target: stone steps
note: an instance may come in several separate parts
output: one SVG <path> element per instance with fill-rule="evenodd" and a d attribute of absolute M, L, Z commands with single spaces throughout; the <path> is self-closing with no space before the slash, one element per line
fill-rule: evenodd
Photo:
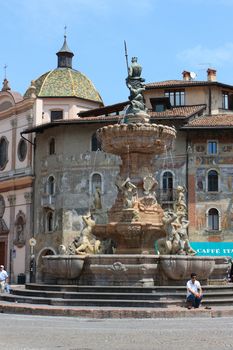
<path fill-rule="evenodd" d="M 27 284 L 26 284 L 25 289 L 19 288 L 14 288 L 11 294 L 1 294 L 0 299 L 7 302 L 35 304 L 43 305 L 70 306 L 117 307 L 129 307 L 166 308 L 170 306 L 185 306 L 186 288 L 182 286 L 165 286 L 145 287 L 123 286 L 85 286 L 63 285 Z M 233 286 L 229 284 L 222 286 L 203 286 L 204 293 L 203 302 L 203 306 L 224 305 L 233 305 Z"/>
<path fill-rule="evenodd" d="M 185 295 L 184 293 L 150 293 L 152 294 L 146 293 L 112 293 L 104 292 L 100 293 L 92 292 L 72 292 L 74 293 L 66 292 L 52 292 L 46 291 L 48 292 L 36 291 L 21 291 L 23 290 L 17 291 L 17 290 L 10 294 L 16 297 L 19 296 L 32 297 L 51 298 L 74 299 L 112 299 L 112 300 L 116 299 L 122 300 L 126 299 L 139 300 L 158 300 L 166 298 L 184 299 Z M 233 297 L 233 292 L 232 295 Z"/>
<path fill-rule="evenodd" d="M 170 292 L 162 291 L 153 291 L 150 293 L 144 293 L 142 289 L 141 293 L 116 291 L 112 292 L 108 291 L 84 291 L 73 292 L 67 291 L 50 291 L 28 290 L 16 290 L 18 289 L 12 291 L 12 295 L 17 296 L 24 296 L 31 297 L 29 296 L 46 298 L 47 297 L 52 298 L 75 299 L 86 299 L 87 297 L 90 299 L 102 299 L 100 298 L 109 299 L 126 299 L 130 298 L 135 300 L 147 300 L 149 299 L 154 300 L 158 300 L 162 298 L 166 298 L 185 299 L 186 291 L 168 291 Z M 224 291 L 204 291 L 205 298 L 214 298 L 229 297 L 233 297 L 233 290 L 226 290 Z"/>
<path fill-rule="evenodd" d="M 134 292 L 135 293 L 154 293 L 165 292 L 163 293 L 172 292 L 172 293 L 181 292 L 186 293 L 186 286 L 155 286 L 151 287 L 131 286 L 103 286 L 81 285 L 69 285 L 47 284 L 42 284 L 33 283 L 25 285 L 25 290 L 53 291 L 82 292 L 90 292 L 90 291 L 98 293 L 99 292 L 109 292 L 113 293 L 115 292 L 120 293 L 118 292 L 130 293 Z M 210 285 L 202 286 L 203 290 L 206 292 L 212 291 L 216 293 L 224 291 L 233 291 L 233 283 L 222 285 Z"/>
<path fill-rule="evenodd" d="M 169 305 L 176 305 L 180 304 L 173 300 L 163 300 L 165 301 L 157 300 L 138 300 L 126 299 L 128 300 L 120 299 L 112 299 L 108 300 L 104 299 L 74 299 L 52 298 L 32 297 L 9 295 L 5 295 L 0 299 L 2 300 L 10 302 L 24 303 L 33 304 L 47 305 L 60 306 L 76 306 L 85 307 L 83 306 L 104 307 L 146 307 L 150 308 L 157 307 L 166 307 Z"/>

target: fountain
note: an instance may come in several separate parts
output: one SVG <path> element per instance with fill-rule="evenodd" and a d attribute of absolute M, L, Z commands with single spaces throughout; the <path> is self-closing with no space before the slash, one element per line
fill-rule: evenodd
<path fill-rule="evenodd" d="M 162 229 L 163 210 L 156 200 L 155 191 L 157 183 L 153 175 L 153 160 L 156 155 L 163 153 L 166 149 L 170 149 L 176 132 L 173 128 L 161 125 L 153 124 L 148 123 L 149 119 L 143 99 L 142 92 L 144 89 L 143 80 L 141 77 L 141 66 L 137 63 L 137 59 L 134 56 L 126 83 L 130 90 L 130 104 L 126 111 L 123 124 L 110 125 L 102 128 L 97 131 L 97 136 L 102 144 L 102 149 L 106 152 L 120 156 L 122 162 L 116 184 L 118 190 L 118 194 L 116 200 L 109 213 L 109 224 L 95 226 L 95 232 L 98 237 L 112 237 L 116 243 L 116 253 L 121 254 L 150 254 L 154 253 L 154 241 L 163 236 Z"/>
<path fill-rule="evenodd" d="M 82 216 L 85 226 L 79 238 L 72 243 L 72 247 L 61 247 L 62 254 L 55 256 L 45 256 L 44 260 L 46 272 L 52 274 L 57 278 L 58 283 L 73 283 L 93 285 L 131 285 L 152 286 L 158 284 L 183 284 L 189 277 L 191 272 L 195 271 L 201 280 L 206 282 L 215 267 L 216 258 L 206 257 L 195 257 L 196 253 L 190 245 L 187 232 L 188 224 L 184 189 L 181 185 L 177 187 L 177 199 L 173 210 L 164 211 L 156 199 L 156 190 L 157 182 L 153 175 L 155 171 L 153 161 L 156 156 L 171 150 L 176 134 L 175 128 L 149 123 L 149 119 L 142 94 L 144 90 L 144 80 L 141 76 L 142 67 L 137 63 L 137 58 L 133 56 L 131 66 L 128 70 L 128 75 L 126 83 L 130 91 L 129 104 L 122 123 L 103 127 L 97 130 L 97 136 L 100 141 L 105 152 L 117 155 L 121 158 L 120 172 L 116 180 L 118 192 L 115 202 L 109 211 L 107 224 L 95 224 L 90 214 Z M 100 193 L 96 192 L 96 209 L 100 209 Z M 59 263 L 64 265 L 56 275 Z M 157 254 L 155 254 L 155 241 L 157 248 Z M 74 264 L 76 258 L 78 266 Z"/>

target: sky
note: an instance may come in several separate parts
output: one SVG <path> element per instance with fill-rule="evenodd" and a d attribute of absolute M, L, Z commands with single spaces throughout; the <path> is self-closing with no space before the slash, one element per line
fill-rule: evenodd
<path fill-rule="evenodd" d="M 206 80 L 206 71 L 209 67 L 217 69 L 217 81 L 233 85 L 233 0 L 9 0 L 5 1 L 0 0 L 0 27 L 1 39 L 0 62 L 0 81 L 5 78 L 5 70 L 12 90 L 23 94 L 29 86 L 30 82 L 49 70 L 56 68 L 57 64 L 56 52 L 62 47 L 64 34 L 64 27 L 67 26 L 66 32 L 68 45 L 75 55 L 73 59 L 73 68 L 78 70 L 90 78 L 101 95 L 105 105 L 117 103 L 127 100 L 129 92 L 125 84 L 127 73 L 124 45 L 124 39 L 127 44 L 129 62 L 133 56 L 138 56 L 138 61 L 143 67 L 142 75 L 145 79 L 146 83 L 171 79 L 182 79 L 182 70 L 195 71 L 197 80 Z"/>

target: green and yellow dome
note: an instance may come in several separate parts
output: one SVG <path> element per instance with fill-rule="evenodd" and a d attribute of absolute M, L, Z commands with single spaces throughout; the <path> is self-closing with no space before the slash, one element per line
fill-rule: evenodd
<path fill-rule="evenodd" d="M 85 75 L 78 71 L 72 68 L 72 60 L 73 54 L 68 47 L 66 41 L 66 36 L 61 50 L 57 53 L 58 59 L 58 67 L 42 75 L 37 79 L 33 81 L 33 85 L 35 88 L 35 95 L 38 97 L 75 97 L 89 100 L 101 103 L 103 103 L 102 99 L 100 95 L 91 81 Z M 25 93 L 24 97 L 30 97 L 31 87 L 29 87 Z"/>

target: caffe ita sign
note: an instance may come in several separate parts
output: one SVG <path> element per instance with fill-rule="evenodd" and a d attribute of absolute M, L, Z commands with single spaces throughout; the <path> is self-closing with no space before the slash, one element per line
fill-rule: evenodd
<path fill-rule="evenodd" d="M 197 256 L 229 256 L 233 258 L 233 242 L 190 242 L 192 248 L 197 251 Z"/>

